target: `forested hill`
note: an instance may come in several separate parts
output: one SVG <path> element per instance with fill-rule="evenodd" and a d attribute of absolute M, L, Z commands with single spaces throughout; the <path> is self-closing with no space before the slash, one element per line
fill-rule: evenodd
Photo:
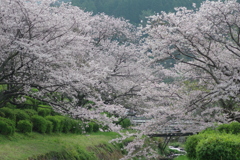
<path fill-rule="evenodd" d="M 147 16 L 152 15 L 155 13 L 158 13 L 162 11 L 171 12 L 169 11 L 174 11 L 174 7 L 177 7 L 184 6 L 190 9 L 191 8 L 193 3 L 197 3 L 196 4 L 198 7 L 202 1 L 203 3 L 203 0 L 69 0 L 73 2 L 72 3 L 72 4 L 86 10 L 87 11 L 91 11 L 94 13 L 104 12 L 108 15 L 112 15 L 116 17 L 123 17 L 126 19 L 130 20 L 131 23 L 133 23 L 137 24 Z"/>

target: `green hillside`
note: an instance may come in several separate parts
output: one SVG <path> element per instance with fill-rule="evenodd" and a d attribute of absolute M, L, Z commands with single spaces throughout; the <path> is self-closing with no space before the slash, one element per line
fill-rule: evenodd
<path fill-rule="evenodd" d="M 123 17 L 126 19 L 130 20 L 131 23 L 135 23 L 136 24 L 140 23 L 141 20 L 144 20 L 144 17 L 147 16 L 163 11 L 170 12 L 174 11 L 174 8 L 184 6 L 188 8 L 192 8 L 192 4 L 195 3 L 198 7 L 202 1 L 203 3 L 203 0 L 71 0 L 72 4 L 86 10 L 86 11 L 90 11 L 96 14 L 96 13 L 103 12 L 107 14 L 108 15 L 112 15 L 116 17 Z"/>

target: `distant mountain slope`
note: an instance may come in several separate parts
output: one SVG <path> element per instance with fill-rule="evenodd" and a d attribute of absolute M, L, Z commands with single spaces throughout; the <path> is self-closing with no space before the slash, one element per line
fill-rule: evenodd
<path fill-rule="evenodd" d="M 174 11 L 174 7 L 177 7 L 184 6 L 188 8 L 192 8 L 192 4 L 194 3 L 198 6 L 204 1 L 202 0 L 71 0 L 72 4 L 86 10 L 87 11 L 91 11 L 96 14 L 96 13 L 103 12 L 107 14 L 108 15 L 112 15 L 116 17 L 123 17 L 126 19 L 130 20 L 130 22 L 137 24 L 142 20 L 144 20 L 144 17 L 152 14 L 161 12 L 162 11 L 170 12 Z M 64 1 L 69 1 L 67 0 L 61 0 Z"/>

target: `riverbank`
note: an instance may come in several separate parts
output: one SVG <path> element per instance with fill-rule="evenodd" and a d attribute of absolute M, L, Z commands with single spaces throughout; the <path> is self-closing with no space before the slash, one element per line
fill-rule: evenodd
<path fill-rule="evenodd" d="M 21 134 L 17 133 L 12 136 L 6 136 L 0 135 L 0 160 L 14 160 L 12 159 L 20 160 L 38 160 L 45 159 L 52 156 L 54 157 L 61 156 L 62 158 L 72 156 L 76 158 L 86 157 L 86 158 L 94 160 L 99 159 L 106 159 L 117 160 L 123 156 L 119 146 L 115 146 L 108 143 L 108 141 L 118 136 L 118 134 L 113 132 L 105 132 L 107 133 L 99 132 L 86 135 L 68 134 L 59 134 L 45 135 L 33 132 L 33 133 L 27 135 L 25 134 Z"/>

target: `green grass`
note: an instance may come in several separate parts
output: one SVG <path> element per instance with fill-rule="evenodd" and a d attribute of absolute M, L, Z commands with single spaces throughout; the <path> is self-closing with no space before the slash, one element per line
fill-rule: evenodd
<path fill-rule="evenodd" d="M 173 160 L 189 160 L 186 155 L 181 155 L 183 156 L 179 156 Z"/>
<path fill-rule="evenodd" d="M 16 133 L 12 136 L 8 137 L 1 135 L 0 136 L 0 159 L 3 160 L 26 160 L 27 158 L 39 155 L 43 155 L 52 151 L 59 152 L 63 150 L 67 146 L 77 146 L 86 150 L 88 149 L 86 148 L 93 148 L 101 144 L 106 144 L 110 140 L 114 138 L 118 135 L 117 133 L 109 132 L 104 133 L 102 132 L 97 132 L 99 133 L 95 133 L 87 135 L 65 134 L 59 134 L 49 135 L 45 134 L 45 135 L 37 133 L 34 133 L 27 135 Z"/>

